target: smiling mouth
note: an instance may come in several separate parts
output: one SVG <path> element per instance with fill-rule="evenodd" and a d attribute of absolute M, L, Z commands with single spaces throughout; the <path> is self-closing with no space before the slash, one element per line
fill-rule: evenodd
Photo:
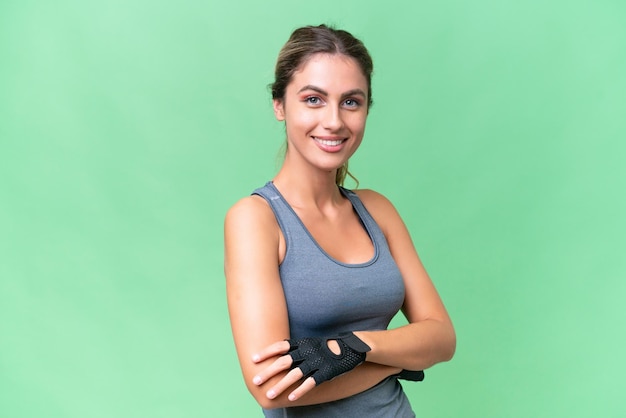
<path fill-rule="evenodd" d="M 319 138 L 314 136 L 313 139 L 319 143 L 326 146 L 337 146 L 347 140 L 346 138 L 332 140 Z"/>

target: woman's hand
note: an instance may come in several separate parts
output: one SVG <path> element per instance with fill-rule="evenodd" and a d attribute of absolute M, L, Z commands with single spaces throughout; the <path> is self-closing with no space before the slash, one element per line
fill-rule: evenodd
<path fill-rule="evenodd" d="M 266 395 L 271 399 L 281 393 L 291 385 L 306 377 L 303 383 L 289 395 L 288 400 L 294 400 L 318 385 L 350 371 L 366 360 L 366 353 L 372 349 L 353 333 L 349 332 L 332 338 L 311 337 L 279 342 L 267 347 L 261 354 L 253 356 L 253 361 L 259 361 L 283 354 L 259 374 L 253 378 L 253 383 L 258 385 L 280 372 L 291 369 Z"/>
<path fill-rule="evenodd" d="M 260 386 L 272 377 L 283 371 L 290 369 L 293 363 L 293 359 L 288 353 L 291 346 L 289 341 L 283 340 L 270 345 L 259 352 L 253 355 L 252 362 L 259 363 L 273 357 L 278 357 L 271 365 L 260 372 L 252 379 L 255 385 Z M 298 368 L 294 368 L 277 383 L 266 392 L 266 396 L 270 399 L 274 399 L 290 387 L 302 379 L 303 375 L 302 371 Z M 312 377 L 308 377 L 305 381 L 289 394 L 288 399 L 293 401 L 301 397 L 316 386 L 316 382 Z"/>

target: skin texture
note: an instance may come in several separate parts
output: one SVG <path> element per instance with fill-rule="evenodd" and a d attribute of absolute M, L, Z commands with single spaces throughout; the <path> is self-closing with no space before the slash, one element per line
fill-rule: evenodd
<path fill-rule="evenodd" d="M 391 203 L 382 195 L 370 190 L 356 190 L 359 196 L 384 233 L 404 280 L 406 293 L 403 311 L 410 324 L 393 330 L 377 331 L 354 330 L 356 335 L 372 348 L 363 364 L 351 371 L 316 387 L 312 378 L 303 380 L 299 369 L 290 370 L 291 358 L 287 356 L 289 332 L 286 305 L 277 269 L 285 254 L 285 241 L 270 206 L 260 196 L 249 196 L 236 203 L 227 213 L 225 223 L 225 270 L 230 318 L 239 360 L 247 387 L 262 407 L 271 408 L 321 403 L 343 398 L 361 392 L 403 369 L 422 370 L 453 357 L 456 341 L 453 326 L 440 297 L 420 261 L 404 223 Z M 333 258 L 348 263 L 359 263 L 369 260 L 374 253 L 373 245 L 348 200 L 341 195 L 335 183 L 335 173 L 357 150 L 363 138 L 367 116 L 367 82 L 355 60 L 342 55 L 316 54 L 294 74 L 283 99 L 273 101 L 276 119 L 285 122 L 288 147 L 283 165 L 273 181 L 318 243 Z"/>

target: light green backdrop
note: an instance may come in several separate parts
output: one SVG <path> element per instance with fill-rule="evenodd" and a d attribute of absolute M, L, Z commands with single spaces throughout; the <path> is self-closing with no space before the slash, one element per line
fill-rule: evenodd
<path fill-rule="evenodd" d="M 228 207 L 273 176 L 283 132 L 273 118 L 267 89 L 277 51 L 296 26 L 329 22 L 348 29 L 365 41 L 375 59 L 374 101 L 365 141 L 351 164 L 362 186 L 382 191 L 398 206 L 455 322 L 459 345 L 454 361 L 431 368 L 425 382 L 404 386 L 421 417 L 626 417 L 624 394 L 626 309 L 625 257 L 626 5 L 623 1 L 389 1 L 368 3 L 358 0 L 216 2 L 211 0 L 153 1 L 5 0 L 0 3 L 0 416 L 8 418 L 255 417 L 260 411 L 243 385 L 230 336 L 222 264 L 222 219 Z"/>

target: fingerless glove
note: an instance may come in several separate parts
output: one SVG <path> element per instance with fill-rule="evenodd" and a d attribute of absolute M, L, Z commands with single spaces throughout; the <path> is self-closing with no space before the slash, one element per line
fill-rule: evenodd
<path fill-rule="evenodd" d="M 291 368 L 299 367 L 305 378 L 309 377 L 313 377 L 317 385 L 349 371 L 365 361 L 366 353 L 372 349 L 351 332 L 331 338 L 311 337 L 294 340 L 287 340 L 290 344 L 289 353 L 293 361 Z M 340 353 L 336 354 L 331 351 L 328 346 L 329 340 L 336 340 L 340 348 Z"/>

